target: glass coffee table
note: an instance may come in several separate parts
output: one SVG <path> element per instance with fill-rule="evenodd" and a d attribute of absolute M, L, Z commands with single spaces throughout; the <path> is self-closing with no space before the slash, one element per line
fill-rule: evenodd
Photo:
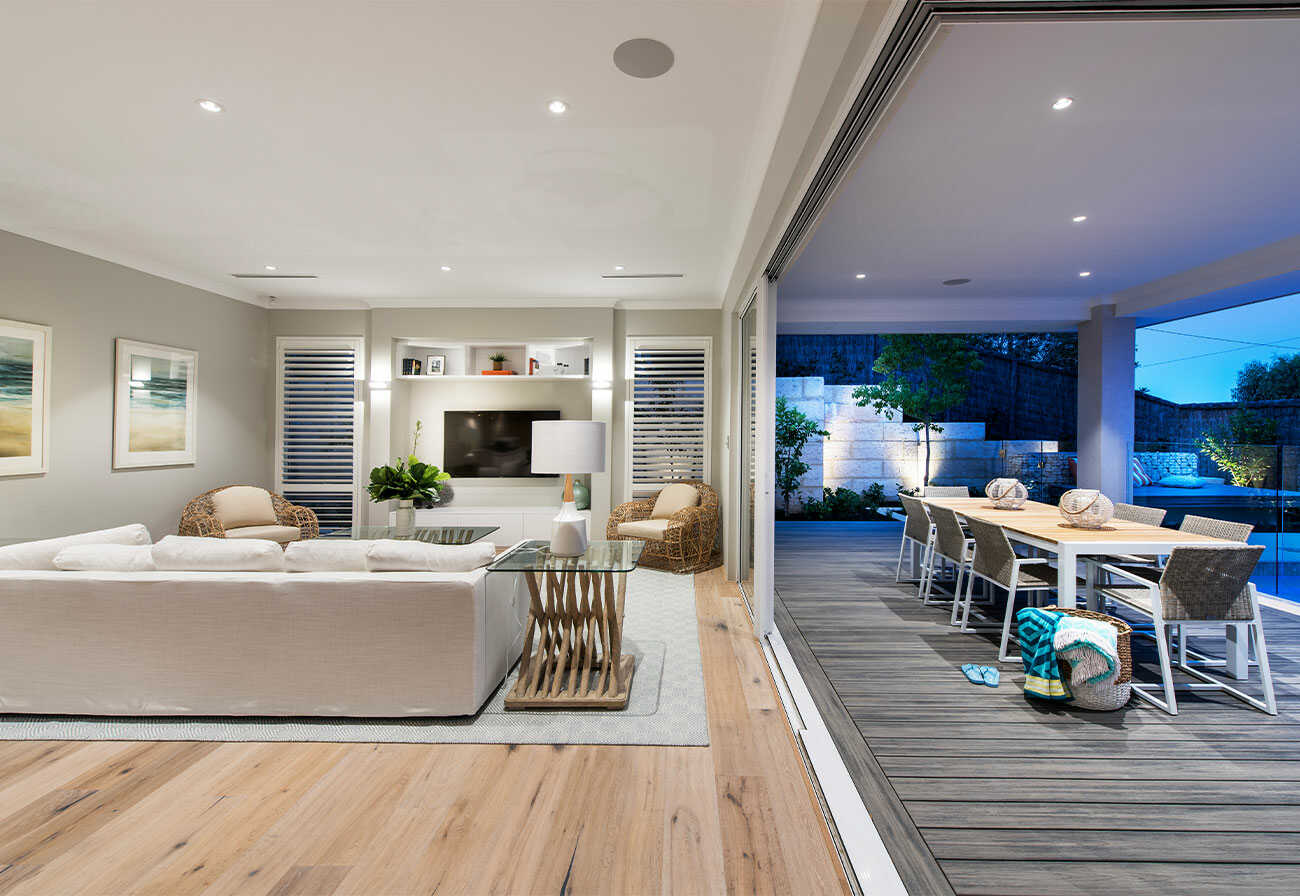
<path fill-rule="evenodd" d="M 627 574 L 635 568 L 645 544 L 639 541 L 594 541 L 580 557 L 562 557 L 551 554 L 548 541 L 526 542 L 501 557 L 488 567 L 489 574 L 503 572 L 522 573 L 529 591 L 530 607 L 517 682 L 504 699 L 506 710 L 573 709 L 626 709 L 635 668 L 635 657 L 621 652 Z"/>
<path fill-rule="evenodd" d="M 404 534 L 399 534 L 397 528 L 392 526 L 380 526 L 357 525 L 351 527 L 328 529 L 322 529 L 318 537 L 329 539 L 364 540 L 386 539 L 419 541 L 428 543 L 444 545 L 463 545 L 473 543 L 497 531 L 500 527 L 494 526 L 441 527 L 417 527 Z"/>

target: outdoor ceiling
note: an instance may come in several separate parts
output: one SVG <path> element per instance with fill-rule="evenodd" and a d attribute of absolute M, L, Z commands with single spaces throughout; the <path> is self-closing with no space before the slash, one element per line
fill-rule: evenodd
<path fill-rule="evenodd" d="M 471 3 L 278 2 L 250 3 L 138 0 L 107 4 L 9 3 L 0 35 L 0 227 L 247 300 L 278 294 L 283 303 L 329 305 L 606 304 L 625 299 L 718 305 L 775 139 L 770 108 L 788 98 L 798 65 L 774 66 L 771 60 L 802 56 L 808 36 L 806 4 L 797 0 L 742 3 L 520 0 Z M 620 42 L 652 37 L 671 47 L 676 63 L 662 78 L 632 78 L 616 69 L 611 55 Z M 279 274 L 314 273 L 316 280 L 237 281 L 230 274 L 263 271 L 271 264 Z M 682 273 L 681 279 L 605 280 L 620 264 L 626 273 Z M 213 98 L 225 107 L 218 115 L 197 108 L 199 98 Z M 561 117 L 546 108 L 557 97 L 569 105 Z"/>
<path fill-rule="evenodd" d="M 1004 305 L 1029 320 L 1076 321 L 1094 301 L 1118 301 L 1122 313 L 1143 304 L 1176 302 L 1223 283 L 1209 275 L 1216 264 L 1251 251 L 1258 274 L 1238 262 L 1233 285 L 1300 267 L 1291 239 L 1300 234 L 1300 114 L 1300 19 L 1195 19 L 1174 21 L 1066 21 L 1004 24 L 989 22 L 945 26 L 925 52 L 811 239 L 779 284 L 782 318 L 809 323 L 823 306 L 842 328 L 852 319 L 906 320 L 910 309 L 933 309 L 954 320 L 980 320 Z M 1059 112 L 1051 107 L 1058 97 L 1073 97 L 1073 105 Z M 971 278 L 964 286 L 942 286 L 949 278 Z M 1206 276 L 1172 278 L 1199 267 Z"/>

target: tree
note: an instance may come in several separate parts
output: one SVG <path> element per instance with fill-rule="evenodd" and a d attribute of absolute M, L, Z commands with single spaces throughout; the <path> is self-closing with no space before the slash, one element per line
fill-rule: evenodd
<path fill-rule="evenodd" d="M 775 471 L 777 487 L 782 496 L 784 511 L 788 515 L 790 497 L 799 487 L 801 477 L 811 468 L 802 459 L 802 453 L 807 442 L 814 436 L 828 436 L 828 432 L 820 429 L 819 425 L 795 406 L 788 403 L 783 396 L 776 399 L 776 419 L 775 436 L 776 448 Z"/>
<path fill-rule="evenodd" d="M 1232 393 L 1233 399 L 1240 402 L 1300 398 L 1300 353 L 1286 356 L 1274 356 L 1269 362 L 1249 361 L 1238 371 L 1236 384 Z"/>
<path fill-rule="evenodd" d="M 913 431 L 925 433 L 925 459 L 923 485 L 928 485 L 930 480 L 931 434 L 944 431 L 936 422 L 965 399 L 968 389 L 968 374 L 982 365 L 967 337 L 956 335 L 892 335 L 885 337 L 885 344 L 873 367 L 874 371 L 885 376 L 881 383 L 856 387 L 852 395 L 859 406 L 871 406 L 891 421 L 897 413 L 914 420 Z"/>

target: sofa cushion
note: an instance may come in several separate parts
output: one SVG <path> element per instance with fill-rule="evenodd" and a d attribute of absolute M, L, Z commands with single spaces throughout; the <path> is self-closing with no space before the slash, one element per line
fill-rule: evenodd
<path fill-rule="evenodd" d="M 651 514 L 651 519 L 668 519 L 675 513 L 681 510 L 697 506 L 700 501 L 699 491 L 693 486 L 680 483 L 673 483 L 662 489 L 657 498 Z"/>
<path fill-rule="evenodd" d="M 150 545 L 152 539 L 146 527 L 136 523 L 109 529 L 99 530 L 63 537 L 40 540 L 0 547 L 0 569 L 23 570 L 55 570 L 54 558 L 65 548 L 73 545 L 90 544 Z"/>
<path fill-rule="evenodd" d="M 152 549 L 150 545 L 96 544 L 92 545 L 72 545 L 61 550 L 54 558 L 53 563 L 57 569 L 67 571 L 147 572 L 157 570 L 152 558 Z"/>
<path fill-rule="evenodd" d="M 165 571 L 225 571 L 284 572 L 284 552 L 276 542 L 268 540 L 207 538 L 169 535 L 153 546 L 152 556 L 157 569 Z"/>
<path fill-rule="evenodd" d="M 646 540 L 663 541 L 670 521 L 666 519 L 650 519 L 621 523 L 618 527 L 618 534 L 626 537 Z"/>
<path fill-rule="evenodd" d="M 367 553 L 374 544 L 374 540 L 328 539 L 311 539 L 290 543 L 285 550 L 285 563 L 287 572 L 324 572 L 328 571 L 361 572 L 367 571 Z"/>
<path fill-rule="evenodd" d="M 1204 487 L 1205 483 L 1199 476 L 1189 475 L 1167 475 L 1154 484 L 1164 487 L 1191 489 Z"/>
<path fill-rule="evenodd" d="M 244 527 L 277 525 L 278 521 L 270 494 L 265 489 L 249 486 L 234 486 L 215 492 L 212 496 L 214 514 L 225 529 Z"/>
<path fill-rule="evenodd" d="M 261 525 L 225 529 L 225 537 L 235 539 L 260 539 L 274 541 L 280 544 L 298 541 L 302 535 L 298 526 Z"/>
<path fill-rule="evenodd" d="M 449 572 L 468 572 L 485 565 L 493 560 L 496 552 L 492 542 L 480 542 L 468 545 L 439 545 L 422 542 L 384 539 L 373 543 L 367 552 L 366 570 L 373 572 L 424 571 Z"/>

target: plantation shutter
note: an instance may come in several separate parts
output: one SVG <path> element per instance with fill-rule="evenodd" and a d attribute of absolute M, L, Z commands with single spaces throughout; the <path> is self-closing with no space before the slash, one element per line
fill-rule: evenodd
<path fill-rule="evenodd" d="M 276 487 L 290 502 L 312 509 L 318 515 L 321 530 L 352 527 L 354 519 L 360 439 L 358 407 L 358 373 L 360 366 L 360 339 L 282 339 L 278 341 L 279 399 Z"/>
<path fill-rule="evenodd" d="M 631 402 L 629 421 L 629 494 L 634 495 L 653 493 L 667 483 L 678 480 L 708 480 L 710 448 L 710 339 L 672 339 L 629 339 L 628 353 Z"/>

